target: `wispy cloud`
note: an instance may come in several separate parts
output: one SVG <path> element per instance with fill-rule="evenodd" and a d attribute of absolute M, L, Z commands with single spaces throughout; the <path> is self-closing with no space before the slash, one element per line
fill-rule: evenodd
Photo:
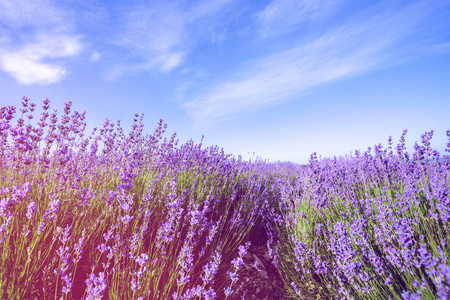
<path fill-rule="evenodd" d="M 221 11 L 223 8 L 236 1 L 237 0 L 203 0 L 196 5 L 191 8 L 187 13 L 186 17 L 187 21 L 192 22 L 204 17 L 213 15 Z"/>
<path fill-rule="evenodd" d="M 73 32 L 69 16 L 65 12 L 48 1 L 6 1 L 0 2 L 0 23 L 2 27 L 0 34 L 0 68 L 22 84 L 50 84 L 60 81 L 68 72 L 64 65 L 64 59 L 79 54 L 82 48 L 81 38 Z"/>
<path fill-rule="evenodd" d="M 401 10 L 389 9 L 380 10 L 376 13 L 369 11 L 362 12 L 340 28 L 331 30 L 327 33 L 301 45 L 249 62 L 246 67 L 237 72 L 234 77 L 239 79 L 218 82 L 207 89 L 198 97 L 184 105 L 190 115 L 199 123 L 207 123 L 213 121 L 218 121 L 281 103 L 299 97 L 313 87 L 329 82 L 351 77 L 376 69 L 399 63 L 418 55 L 416 48 L 425 49 L 435 45 L 434 38 L 423 35 L 440 29 L 441 24 L 426 25 L 435 8 L 424 2 L 417 2 Z M 433 25 L 437 28 L 426 28 Z"/>
<path fill-rule="evenodd" d="M 325 17 L 334 11 L 340 4 L 340 0 L 333 1 L 321 0 L 274 0 L 267 5 L 264 9 L 255 15 L 256 21 L 260 28 L 260 32 L 264 37 L 288 32 L 295 29 L 297 25 L 307 21 L 318 19 Z"/>
<path fill-rule="evenodd" d="M 154 69 L 160 72 L 165 72 L 169 71 L 181 63 L 184 54 L 181 48 L 176 48 L 181 44 L 184 21 L 182 14 L 173 8 L 169 7 L 158 8 L 144 7 L 135 7 L 124 14 L 121 26 L 123 28 L 115 37 L 113 43 L 120 47 L 127 49 L 130 53 L 131 57 L 134 61 L 122 63 L 115 68 L 114 72 L 118 75 L 123 72 L 131 72 Z"/>
<path fill-rule="evenodd" d="M 67 28 L 68 24 L 63 23 L 67 14 L 53 5 L 51 1 L 43 0 L 38 0 L 34 1 L 30 0 L 17 1 L 9 0 L 4 0 L 0 2 L 0 14 L 2 18 L 3 25 L 11 28 L 20 29 L 28 26 L 42 28 L 51 28 L 53 25 L 58 24 Z"/>
<path fill-rule="evenodd" d="M 95 52 L 91 54 L 90 61 L 94 62 L 98 61 L 102 58 L 102 54 L 98 52 Z"/>
<path fill-rule="evenodd" d="M 195 44 L 195 37 L 187 33 L 189 26 L 202 18 L 216 13 L 231 0 L 215 0 L 213 1 L 203 1 L 195 4 L 170 1 L 149 5 L 138 5 L 130 7 L 119 16 L 119 29 L 112 41 L 113 44 L 128 51 L 128 58 L 119 60 L 110 70 L 106 76 L 108 80 L 115 80 L 122 75 L 146 71 L 166 73 L 183 64 L 185 57 Z"/>

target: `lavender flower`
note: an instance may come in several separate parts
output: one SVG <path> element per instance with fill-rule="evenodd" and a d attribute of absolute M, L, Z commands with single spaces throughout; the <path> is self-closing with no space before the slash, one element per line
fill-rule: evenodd
<path fill-rule="evenodd" d="M 94 273 L 90 274 L 88 280 L 87 278 L 85 282 L 86 284 L 86 290 L 87 296 L 82 300 L 101 300 L 104 292 L 106 290 L 107 286 L 105 275 L 103 272 L 100 272 L 97 277 Z"/>

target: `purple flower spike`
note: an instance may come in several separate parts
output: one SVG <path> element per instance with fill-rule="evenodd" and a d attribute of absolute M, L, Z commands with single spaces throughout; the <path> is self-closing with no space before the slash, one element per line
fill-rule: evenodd
<path fill-rule="evenodd" d="M 107 285 L 105 275 L 103 272 L 100 272 L 98 276 L 98 277 L 93 273 L 90 274 L 88 279 L 85 282 L 87 287 L 86 288 L 87 297 L 83 300 L 99 300 L 103 299 L 103 294 L 107 287 Z"/>

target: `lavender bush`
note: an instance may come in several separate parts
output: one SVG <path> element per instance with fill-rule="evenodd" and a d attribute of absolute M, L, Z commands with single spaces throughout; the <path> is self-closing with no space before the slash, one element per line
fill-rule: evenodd
<path fill-rule="evenodd" d="M 292 181 L 286 181 L 281 190 L 283 221 L 278 224 L 282 236 L 279 245 L 280 273 L 284 278 L 288 292 L 293 298 L 306 299 L 318 298 L 333 299 L 450 299 L 450 243 L 449 239 L 450 199 L 450 157 L 430 148 L 433 131 L 424 134 L 420 145 L 416 143 L 412 155 L 405 151 L 405 130 L 398 145 L 393 150 L 391 137 L 387 150 L 378 145 L 362 153 L 357 151 L 354 156 L 319 160 L 314 153 L 303 175 Z M 450 142 L 446 151 L 450 151 Z"/>
<path fill-rule="evenodd" d="M 17 299 L 201 299 L 213 299 L 230 293 L 223 281 L 215 281 L 218 270 L 240 252 L 239 247 L 248 241 L 249 231 L 267 213 L 265 207 L 271 196 L 265 186 L 265 181 L 253 171 L 250 164 L 229 157 L 216 147 L 203 148 L 192 141 L 178 147 L 175 137 L 163 138 L 166 126 L 161 119 L 153 134 L 144 135 L 142 117 L 136 115 L 130 133 L 126 136 L 118 121 L 116 125 L 106 119 L 101 129 L 85 137 L 85 113 L 71 112 L 71 103 L 65 103 L 62 116 L 58 117 L 56 110 L 49 112 L 49 99 L 43 99 L 43 110 L 37 123 L 33 124 L 33 112 L 37 106 L 24 96 L 16 126 L 11 124 L 17 109 L 9 106 L 1 110 L 0 121 L 1 172 L 0 209 L 0 298 Z"/>
<path fill-rule="evenodd" d="M 285 283 L 283 288 L 286 299 L 447 299 L 450 292 L 449 240 L 450 194 L 450 159 L 429 148 L 433 132 L 425 133 L 411 156 L 404 150 L 405 131 L 396 149 L 378 147 L 353 156 L 320 160 L 313 155 L 308 166 L 304 167 L 289 163 L 268 163 L 259 159 L 249 162 L 227 155 L 217 147 L 203 147 L 190 141 L 179 146 L 175 134 L 165 138 L 167 125 L 161 120 L 152 134 L 144 134 L 143 116 L 136 115 L 130 132 L 126 135 L 118 120 L 115 124 L 106 119 L 101 128 L 85 136 L 85 112 L 72 111 L 70 102 L 64 104 L 62 115 L 50 110 L 50 101 L 44 98 L 38 121 L 32 116 L 37 106 L 24 96 L 19 116 L 12 105 L 0 109 L 0 299 L 242 299 L 236 288 L 241 280 L 240 272 L 252 243 L 264 244 Z"/>

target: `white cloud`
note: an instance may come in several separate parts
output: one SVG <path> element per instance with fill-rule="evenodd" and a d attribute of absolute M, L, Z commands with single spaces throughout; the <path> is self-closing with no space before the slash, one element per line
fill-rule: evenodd
<path fill-rule="evenodd" d="M 8 73 L 20 83 L 28 85 L 33 84 L 51 84 L 60 81 L 68 71 L 64 68 L 64 64 L 57 60 L 50 64 L 48 60 L 64 58 L 75 55 L 81 50 L 81 45 L 78 38 L 72 36 L 39 34 L 34 42 L 28 43 L 18 49 L 12 48 L 0 51 L 0 66 L 2 70 Z"/>
<path fill-rule="evenodd" d="M 68 72 L 64 66 L 64 59 L 78 54 L 83 47 L 79 36 L 73 34 L 70 18 L 63 10 L 54 6 L 49 1 L 1 1 L 0 6 L 0 23 L 4 29 L 0 32 L 0 68 L 22 84 L 50 84 L 60 81 Z M 38 10 L 39 18 L 35 17 Z"/>
<path fill-rule="evenodd" d="M 430 16 L 431 8 L 424 6 L 424 2 L 418 2 L 400 11 L 384 10 L 370 17 L 359 15 L 341 28 L 332 30 L 310 42 L 302 44 L 290 49 L 249 62 L 248 67 L 235 74 L 235 80 L 228 80 L 217 83 L 204 90 L 203 94 L 188 102 L 184 106 L 198 124 L 225 119 L 281 103 L 299 97 L 311 88 L 329 82 L 339 80 L 398 63 L 410 58 L 414 51 L 419 46 L 426 48 L 433 45 L 433 40 L 428 37 L 422 40 L 420 36 L 424 31 L 429 32 L 421 21 Z"/>
<path fill-rule="evenodd" d="M 65 69 L 57 65 L 47 64 L 15 54 L 1 55 L 1 66 L 4 71 L 8 73 L 20 83 L 25 85 L 36 84 L 51 84 L 58 81 L 67 73 Z"/>

